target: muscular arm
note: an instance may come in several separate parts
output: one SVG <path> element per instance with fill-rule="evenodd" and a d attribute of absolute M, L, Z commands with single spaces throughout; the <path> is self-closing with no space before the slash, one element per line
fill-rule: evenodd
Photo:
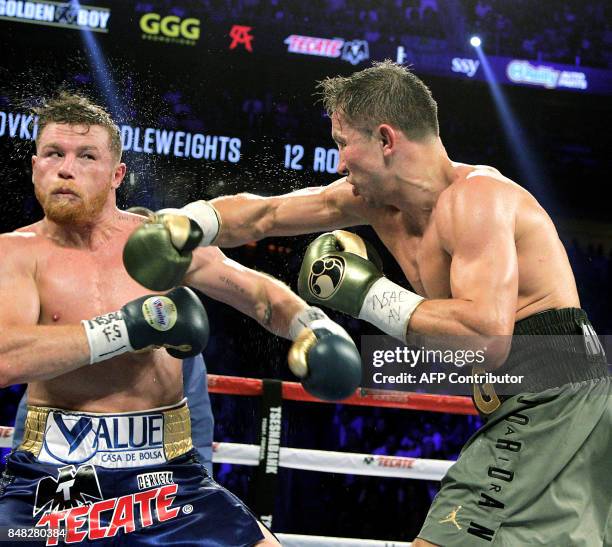
<path fill-rule="evenodd" d="M 223 247 L 232 247 L 271 236 L 289 236 L 330 230 L 367 223 L 366 217 L 367 207 L 362 198 L 354 196 L 350 185 L 342 178 L 326 187 L 307 188 L 279 196 L 265 197 L 249 194 L 219 197 L 211 202 L 220 214 L 221 220 L 221 230 L 214 243 Z"/>
<path fill-rule="evenodd" d="M 68 326 L 46 326 L 38 325 L 40 303 L 31 260 L 24 255 L 23 250 L 18 251 L 19 241 L 4 240 L 0 237 L 0 300 L 6 304 L 0 307 L 0 387 L 5 387 L 9 385 L 53 378 L 89 363 L 89 345 L 82 325 Z"/>
<path fill-rule="evenodd" d="M 461 184 L 451 195 L 446 211 L 439 220 L 439 233 L 452 257 L 450 277 L 452 298 L 443 300 L 426 300 L 417 307 L 410 320 L 408 333 L 431 335 L 479 335 L 486 344 L 491 365 L 501 364 L 509 351 L 510 336 L 513 330 L 518 294 L 518 270 L 514 231 L 515 216 L 512 203 L 507 200 L 497 184 L 482 176 Z"/>
<path fill-rule="evenodd" d="M 197 288 L 206 294 L 235 308 L 259 322 L 264 327 L 274 334 L 288 338 L 289 325 L 295 314 L 307 307 L 306 303 L 281 282 L 267 275 L 247 268 L 228 258 L 215 246 L 194 250 L 194 259 L 185 279 L 185 284 Z"/>

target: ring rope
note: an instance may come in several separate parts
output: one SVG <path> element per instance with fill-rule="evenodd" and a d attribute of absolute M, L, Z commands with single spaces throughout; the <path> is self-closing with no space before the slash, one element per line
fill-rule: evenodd
<path fill-rule="evenodd" d="M 336 547 L 411 547 L 412 543 L 408 542 L 386 541 L 367 539 L 346 538 L 289 534 L 276 533 L 276 535 L 281 542 L 283 547 L 319 547 L 323 546 Z"/>
<path fill-rule="evenodd" d="M 334 473 L 427 480 L 440 480 L 454 462 L 450 461 L 429 459 L 329 451 L 284 447 L 280 447 L 279 466 L 285 468 Z M 216 442 L 213 445 L 213 463 L 219 463 L 257 466 L 259 462 L 260 446 L 238 443 Z M 0 448 L 7 448 L 12 446 L 13 427 L 0 426 Z"/>
<path fill-rule="evenodd" d="M 440 412 L 470 415 L 478 414 L 470 397 L 426 394 L 408 392 L 362 388 L 358 388 L 353 395 L 338 402 L 343 404 L 392 408 L 398 408 L 412 410 Z M 253 396 L 261 395 L 263 390 L 261 379 L 217 375 L 209 374 L 208 379 L 209 392 L 219 394 Z M 308 402 L 325 402 L 307 393 L 300 383 L 283 381 L 282 386 L 283 399 Z"/>
<path fill-rule="evenodd" d="M 319 450 L 285 447 L 280 447 L 279 466 L 286 468 L 313 471 L 370 476 L 389 477 L 440 481 L 455 461 L 405 457 Z M 255 466 L 259 464 L 260 445 L 221 442 L 213 444 L 213 462 Z"/>

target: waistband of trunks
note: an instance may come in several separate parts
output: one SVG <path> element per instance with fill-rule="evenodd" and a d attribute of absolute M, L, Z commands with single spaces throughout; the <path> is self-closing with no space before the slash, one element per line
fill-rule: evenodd
<path fill-rule="evenodd" d="M 580 382 L 602 377 L 608 374 L 606 356 L 602 345 L 584 310 L 576 308 L 566 308 L 558 310 L 550 310 L 534 315 L 516 323 L 513 336 L 510 354 L 504 365 L 497 370 L 496 374 L 508 373 L 525 376 L 520 390 L 527 392 L 537 392 L 567 384 Z"/>
<path fill-rule="evenodd" d="M 526 335 L 583 334 L 582 326 L 585 324 L 591 325 L 586 313 L 582 308 L 563 308 L 546 310 L 532 315 L 516 322 L 514 328 L 513 335 Z"/>
<path fill-rule="evenodd" d="M 175 405 L 134 412 L 110 413 L 93 413 L 38 406 L 28 405 L 23 441 L 18 450 L 30 452 L 41 462 L 60 465 L 89 463 L 100 467 L 113 468 L 138 467 L 161 464 L 187 453 L 192 447 L 190 414 L 186 398 Z"/>
<path fill-rule="evenodd" d="M 608 368 L 604 349 L 584 310 L 577 308 L 564 308 L 564 309 L 544 311 L 517 322 L 515 325 L 510 353 L 505 363 L 493 372 L 498 376 L 508 374 L 522 378 L 520 386 L 513 384 L 483 384 L 480 390 L 475 389 L 473 398 L 477 408 L 481 414 L 487 415 L 511 396 L 519 393 L 537 393 L 545 390 L 604 377 L 608 375 Z M 486 395 L 483 403 L 479 391 Z"/>

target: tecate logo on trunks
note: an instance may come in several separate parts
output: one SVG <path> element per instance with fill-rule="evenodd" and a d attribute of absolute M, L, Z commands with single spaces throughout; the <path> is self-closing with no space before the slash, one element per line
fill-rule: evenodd
<path fill-rule="evenodd" d="M 178 489 L 178 485 L 172 484 L 166 486 L 100 501 L 87 505 L 81 505 L 59 512 L 50 512 L 45 514 L 36 522 L 35 527 L 40 528 L 47 528 L 51 530 L 65 529 L 65 534 L 61 539 L 66 543 L 78 543 L 84 541 L 90 541 L 113 537 L 120 531 L 125 534 L 176 518 L 181 508 L 172 506 Z M 45 545 L 58 545 L 59 537 L 50 534 Z M 102 525 L 104 521 L 108 521 L 108 526 Z"/>
<path fill-rule="evenodd" d="M 39 461 L 54 463 L 89 463 L 105 467 L 133 467 L 158 463 L 165 461 L 163 446 L 164 419 L 162 414 L 127 416 L 90 416 L 68 415 L 52 411 L 47 418 L 42 450 L 38 457 Z"/>

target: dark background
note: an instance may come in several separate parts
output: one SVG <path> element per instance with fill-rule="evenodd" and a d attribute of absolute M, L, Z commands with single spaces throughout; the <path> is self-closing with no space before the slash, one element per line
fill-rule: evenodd
<path fill-rule="evenodd" d="M 170 1 L 126 2 L 104 2 L 112 11 L 108 34 L 92 33 L 100 54 L 93 55 L 80 31 L 0 20 L 0 111 L 19 113 L 60 87 L 82 91 L 114 112 L 119 123 L 241 138 L 241 158 L 238 163 L 125 152 L 128 174 L 118 196 L 119 206 L 180 206 L 191 200 L 242 191 L 273 194 L 334 181 L 335 174 L 313 172 L 311 157 L 315 146 L 333 149 L 329 121 L 313 96 L 316 80 L 366 67 L 369 60 L 355 66 L 339 59 L 290 54 L 282 41 L 290 34 L 369 39 L 371 60 L 409 40 L 413 48 L 476 57 L 466 41 L 474 30 L 483 36 L 485 53 L 611 69 L 609 2 L 505 1 L 488 0 L 456 2 L 438 0 L 271 2 Z M 612 239 L 608 193 L 612 165 L 609 152 L 610 97 L 577 92 L 513 86 L 501 87 L 519 132 L 513 147 L 508 140 L 489 86 L 482 82 L 421 74 L 438 101 L 442 139 L 452 160 L 493 165 L 531 191 L 552 215 L 573 264 L 582 302 L 599 333 L 611 333 Z M 275 529 L 286 532 L 409 540 L 417 533 L 438 484 L 434 483 L 281 470 Z M 283 434 L 283 446 L 454 459 L 463 443 L 479 424 L 475 417 L 287 402 Z M 273 337 L 246 317 L 204 297 L 212 322 L 212 339 L 205 356 L 210 373 L 291 379 L 284 362 L 289 343 Z M 43 216 L 32 191 L 30 165 L 33 142 L 0 135 L 0 232 L 13 230 Z M 310 237 L 267 240 L 227 252 L 233 259 L 282 279 L 295 289 L 301 254 Z M 257 401 L 241 397 L 213 396 L 217 441 L 256 443 Z M 144 12 L 199 18 L 202 34 L 193 46 L 142 39 L 138 23 Z M 223 465 L 215 468 L 217 478 L 241 497 L 251 500 L 253 468 Z M 0 391 L 1 424 L 11 424 L 22 388 L 14 387 Z M 234 23 L 252 26 L 253 53 L 240 46 L 230 51 L 229 31 Z M 370 229 L 357 229 L 383 253 L 386 274 L 398 283 L 406 283 L 397 265 Z M 301 171 L 284 168 L 285 145 L 301 144 L 305 150 Z M 377 332 L 373 327 L 331 313 L 359 342 L 359 335 Z M 531 170 L 521 168 L 525 157 L 532 157 Z"/>

